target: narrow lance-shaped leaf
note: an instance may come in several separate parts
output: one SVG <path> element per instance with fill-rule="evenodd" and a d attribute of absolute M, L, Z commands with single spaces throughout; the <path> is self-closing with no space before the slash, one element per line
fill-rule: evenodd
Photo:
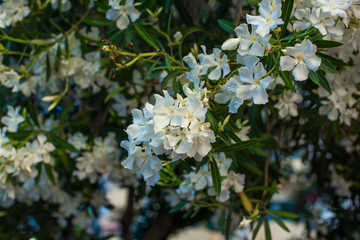
<path fill-rule="evenodd" d="M 113 21 L 108 20 L 104 18 L 85 18 L 83 21 L 83 22 L 92 26 L 107 26 L 113 24 Z"/>
<path fill-rule="evenodd" d="M 49 53 L 47 53 L 46 58 L 46 81 L 47 83 L 50 79 L 51 75 L 51 66 L 49 57 Z"/>
<path fill-rule="evenodd" d="M 216 135 L 218 131 L 218 125 L 216 120 L 210 111 L 207 111 L 206 116 L 206 121 L 210 123 L 210 127 L 212 131 L 213 130 Z"/>
<path fill-rule="evenodd" d="M 270 209 L 267 211 L 278 216 L 284 217 L 287 218 L 298 218 L 298 215 L 294 213 L 286 211 L 280 210 L 272 210 Z"/>
<path fill-rule="evenodd" d="M 258 233 L 262 224 L 263 224 L 264 220 L 265 217 L 263 216 L 261 217 L 260 217 L 258 222 L 257 222 L 256 226 L 253 230 L 252 240 L 255 240 Z"/>
<path fill-rule="evenodd" d="M 145 41 L 150 45 L 157 50 L 159 49 L 158 47 L 152 38 L 142 25 L 137 23 L 134 23 L 134 26 L 136 31 L 144 41 Z"/>
<path fill-rule="evenodd" d="M 318 48 L 331 48 L 338 47 L 343 45 L 343 43 L 335 41 L 323 40 L 317 40 L 319 41 L 315 41 L 314 44 L 317 45 Z"/>
<path fill-rule="evenodd" d="M 283 229 L 288 232 L 290 232 L 290 231 L 282 220 L 272 215 L 269 216 Z"/>
<path fill-rule="evenodd" d="M 169 213 L 174 213 L 180 210 L 187 204 L 187 201 L 185 200 L 183 200 L 180 202 L 175 206 L 171 209 L 170 209 Z"/>
<path fill-rule="evenodd" d="M 293 84 L 293 79 L 291 73 L 287 72 L 280 71 L 279 74 L 281 78 L 284 82 L 285 86 L 289 89 L 294 92 L 296 92 L 295 86 Z"/>
<path fill-rule="evenodd" d="M 220 173 L 216 162 L 213 158 L 211 153 L 209 153 L 210 159 L 210 167 L 213 183 L 213 184 L 215 191 L 219 197 L 221 190 L 221 182 Z"/>
<path fill-rule="evenodd" d="M 29 100 L 27 104 L 27 109 L 30 115 L 30 116 L 36 125 L 39 126 L 38 118 L 33 104 L 32 101 Z"/>
<path fill-rule="evenodd" d="M 259 139 L 249 139 L 251 140 L 243 141 L 231 145 L 229 146 L 223 146 L 215 148 L 214 147 L 214 151 L 225 152 L 238 151 L 246 149 L 251 146 L 259 143 Z"/>
<path fill-rule="evenodd" d="M 55 178 L 53 172 L 53 171 L 50 165 L 49 164 L 45 164 L 45 170 L 47 174 L 48 177 L 53 184 L 56 184 Z"/>
<path fill-rule="evenodd" d="M 327 80 L 325 76 L 322 71 L 318 70 L 320 71 L 317 71 L 317 73 L 319 77 L 319 82 L 321 86 L 331 94 L 332 94 L 332 91 L 330 85 Z"/>
<path fill-rule="evenodd" d="M 265 234 L 266 240 L 270 240 L 272 239 L 271 234 L 269 223 L 267 218 L 265 216 L 265 225 L 264 223 L 265 227 Z"/>
<path fill-rule="evenodd" d="M 317 73 L 312 71 L 311 72 L 310 70 L 309 77 L 315 84 L 319 85 L 319 82 L 320 80 Z"/>
<path fill-rule="evenodd" d="M 285 32 L 287 28 L 288 23 L 293 9 L 294 0 L 285 0 L 285 2 L 283 2 L 282 11 L 282 13 L 281 17 L 284 23 L 282 28 L 281 35 L 279 36 L 284 36 Z"/>
<path fill-rule="evenodd" d="M 326 59 L 322 59 L 320 67 L 320 69 L 326 72 L 332 73 L 336 73 L 338 72 L 336 68 L 334 66 L 330 61 Z"/>
<path fill-rule="evenodd" d="M 62 147 L 72 152 L 79 152 L 79 150 L 78 150 L 73 146 L 63 139 L 54 134 L 50 133 L 47 133 L 47 137 L 48 137 L 50 141 L 55 143 L 61 147 Z"/>
<path fill-rule="evenodd" d="M 330 61 L 333 64 L 337 66 L 344 66 L 348 65 L 348 64 L 341 60 L 336 58 L 320 52 L 315 53 L 322 59 L 326 59 Z"/>
<path fill-rule="evenodd" d="M 236 26 L 236 25 L 226 20 L 220 19 L 218 19 L 218 23 L 221 28 L 227 32 L 231 34 L 236 35 L 236 34 L 234 30 Z"/>

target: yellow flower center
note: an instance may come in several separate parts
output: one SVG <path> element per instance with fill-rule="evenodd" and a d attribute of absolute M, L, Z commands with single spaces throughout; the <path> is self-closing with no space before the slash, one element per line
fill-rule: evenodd
<path fill-rule="evenodd" d="M 256 36 L 252 36 L 250 40 L 253 42 L 255 42 L 257 40 Z"/>
<path fill-rule="evenodd" d="M 301 55 L 297 55 L 296 59 L 300 62 L 303 61 L 303 56 Z"/>

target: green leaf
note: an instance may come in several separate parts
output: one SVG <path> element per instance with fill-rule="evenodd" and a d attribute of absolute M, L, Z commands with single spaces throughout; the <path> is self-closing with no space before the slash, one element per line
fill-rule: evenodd
<path fill-rule="evenodd" d="M 264 221 L 264 218 L 266 217 L 262 216 L 259 218 L 259 222 L 258 220 L 256 227 L 254 228 L 252 238 L 253 240 L 257 238 L 256 237 L 259 231 L 261 226 Z"/>
<path fill-rule="evenodd" d="M 270 228 L 269 225 L 268 220 L 265 216 L 265 234 L 266 240 L 270 240 L 272 239 L 271 234 Z"/>
<path fill-rule="evenodd" d="M 337 66 L 347 66 L 348 64 L 339 59 L 333 57 L 323 53 L 319 52 L 315 53 L 322 59 L 326 59 L 332 63 L 333 64 Z"/>
<path fill-rule="evenodd" d="M 206 121 L 210 123 L 210 129 L 214 131 L 215 134 L 217 134 L 218 130 L 218 125 L 217 121 L 214 117 L 210 111 L 207 111 L 206 116 Z"/>
<path fill-rule="evenodd" d="M 50 45 L 54 44 L 53 43 L 53 42 L 49 40 L 39 39 L 32 39 L 30 42 L 30 43 L 41 46 Z"/>
<path fill-rule="evenodd" d="M 51 142 L 55 143 L 61 147 L 62 147 L 72 152 L 76 152 L 79 153 L 80 151 L 78 150 L 73 146 L 63 139 L 56 135 L 52 133 L 46 133 L 47 136 Z"/>
<path fill-rule="evenodd" d="M 268 213 L 269 212 L 278 216 L 284 217 L 287 218 L 291 218 L 295 219 L 298 218 L 298 215 L 294 213 L 286 211 L 280 210 L 274 210 L 268 209 Z"/>
<path fill-rule="evenodd" d="M 104 14 L 106 13 L 109 8 L 110 10 L 110 7 L 98 1 L 94 1 L 93 3 L 97 6 L 98 12 Z"/>
<path fill-rule="evenodd" d="M 286 31 L 289 20 L 293 9 L 294 0 L 285 0 L 285 2 L 283 2 L 282 8 L 282 12 L 281 19 L 282 19 L 284 23 L 282 27 L 282 30 L 280 36 L 284 36 L 284 35 Z"/>
<path fill-rule="evenodd" d="M 159 48 L 156 44 L 152 38 L 142 25 L 137 23 L 134 23 L 134 25 L 135 29 L 142 39 L 148 43 L 150 45 L 157 50 L 159 50 Z"/>
<path fill-rule="evenodd" d="M 67 121 L 68 119 L 69 121 L 68 117 L 68 113 L 71 112 L 69 111 L 73 109 L 75 103 L 73 102 L 65 106 L 60 115 L 60 122 L 63 123 Z"/>
<path fill-rule="evenodd" d="M 107 20 L 106 18 L 85 18 L 83 21 L 83 22 L 92 26 L 108 26 L 114 24 L 114 21 Z"/>
<path fill-rule="evenodd" d="M 65 151 L 66 150 L 64 150 L 60 148 L 56 148 L 55 151 L 56 153 L 62 161 L 63 164 L 65 168 L 69 168 L 70 166 L 69 160 L 67 155 Z"/>
<path fill-rule="evenodd" d="M 258 144 L 260 140 L 255 138 L 253 139 L 252 139 L 245 141 L 238 142 L 229 146 L 222 146 L 215 148 L 214 147 L 214 151 L 219 152 L 227 152 L 238 151 L 242 150 L 247 149 L 251 146 Z"/>
<path fill-rule="evenodd" d="M 183 73 L 183 70 L 181 70 L 177 69 L 177 70 L 172 71 L 166 76 L 162 82 L 162 87 L 164 88 L 167 84 L 170 79 L 175 78 Z"/>
<path fill-rule="evenodd" d="M 190 216 L 190 218 L 193 218 L 200 212 L 201 208 L 197 208 Z"/>
<path fill-rule="evenodd" d="M 268 153 L 263 149 L 259 146 L 255 145 L 251 146 L 248 149 L 251 153 L 257 155 L 265 157 L 269 156 L 268 155 Z"/>
<path fill-rule="evenodd" d="M 343 43 L 335 41 L 323 40 L 318 40 L 314 42 L 315 46 L 316 44 L 318 48 L 331 48 L 338 47 L 343 45 Z"/>
<path fill-rule="evenodd" d="M 294 87 L 293 81 L 293 77 L 290 72 L 287 72 L 279 71 L 279 74 L 282 79 L 284 82 L 285 86 L 289 89 L 294 92 L 296 92 L 295 85 Z"/>
<path fill-rule="evenodd" d="M 27 110 L 31 118 L 38 127 L 39 125 L 39 123 L 37 115 L 33 104 L 32 101 L 29 100 L 27 103 Z"/>
<path fill-rule="evenodd" d="M 171 71 L 171 62 L 170 58 L 168 54 L 165 54 L 165 60 L 166 66 L 169 71 Z"/>
<path fill-rule="evenodd" d="M 339 72 L 337 70 L 331 62 L 326 59 L 322 59 L 320 67 L 320 69 L 326 72 L 333 73 L 335 73 Z"/>
<path fill-rule="evenodd" d="M 214 147 L 214 151 L 221 152 L 228 152 L 244 150 L 254 145 L 258 144 L 260 140 L 255 138 L 245 141 L 243 141 L 232 144 L 229 146 L 223 146 L 215 148 Z"/>
<path fill-rule="evenodd" d="M 319 31 L 319 30 L 316 29 L 314 32 L 310 33 L 308 39 L 313 42 L 320 40 L 324 37 L 323 36 Z M 300 38 L 302 39 L 306 37 L 305 35 L 304 37 Z"/>
<path fill-rule="evenodd" d="M 160 60 L 160 58 L 158 58 L 151 66 L 147 72 L 146 73 L 144 79 L 148 79 L 151 74 L 153 71 L 155 67 L 156 67 Z"/>
<path fill-rule="evenodd" d="M 170 208 L 169 213 L 174 213 L 180 210 L 187 204 L 187 200 L 183 200 L 180 202 L 175 206 L 171 209 Z"/>
<path fill-rule="evenodd" d="M 320 80 L 317 73 L 313 71 L 310 71 L 309 76 L 310 79 L 317 85 L 319 85 L 319 82 Z"/>
<path fill-rule="evenodd" d="M 126 87 L 120 87 L 114 90 L 108 94 L 104 101 L 104 103 L 107 103 L 112 97 L 118 93 L 122 92 L 125 88 Z"/>
<path fill-rule="evenodd" d="M 0 211 L 0 217 L 3 217 L 7 215 L 7 212 L 5 211 Z"/>
<path fill-rule="evenodd" d="M 226 20 L 222 19 L 218 19 L 218 23 L 221 28 L 227 32 L 236 36 L 236 34 L 234 30 L 236 26 L 236 25 Z"/>
<path fill-rule="evenodd" d="M 54 184 L 56 184 L 56 181 L 54 176 L 53 171 L 50 165 L 48 164 L 44 164 L 45 168 L 45 170 L 50 181 Z"/>
<path fill-rule="evenodd" d="M 325 76 L 322 71 L 317 71 L 317 73 L 319 77 L 319 82 L 321 86 L 331 94 L 332 94 L 332 91 L 330 85 L 327 80 Z"/>
<path fill-rule="evenodd" d="M 288 232 L 290 232 L 290 231 L 282 220 L 272 215 L 269 215 L 281 228 Z"/>
<path fill-rule="evenodd" d="M 16 132 L 7 132 L 6 134 L 8 138 L 18 141 L 20 141 L 24 140 L 28 138 L 35 133 L 33 132 L 35 131 L 18 131 Z"/>
<path fill-rule="evenodd" d="M 46 58 L 46 81 L 47 83 L 50 79 L 51 75 L 51 66 L 49 58 L 49 53 L 47 53 Z"/>
<path fill-rule="evenodd" d="M 261 1 L 262 0 L 246 0 L 246 2 L 253 6 L 258 7 L 258 6 Z"/>
<path fill-rule="evenodd" d="M 215 191 L 217 194 L 219 196 L 221 192 L 221 182 L 220 173 L 216 162 L 213 158 L 211 153 L 209 154 L 210 158 L 210 167 L 211 173 L 213 184 Z"/>

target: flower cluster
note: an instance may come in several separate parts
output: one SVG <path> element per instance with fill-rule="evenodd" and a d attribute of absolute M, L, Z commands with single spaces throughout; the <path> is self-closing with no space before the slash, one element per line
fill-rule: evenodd
<path fill-rule="evenodd" d="M 28 16 L 30 12 L 30 8 L 26 5 L 28 5 L 28 0 L 4 0 L 0 6 L 0 28 L 5 28 L 11 26 L 20 21 L 21 21 Z"/>
<path fill-rule="evenodd" d="M 168 199 L 170 205 L 175 205 L 183 199 L 185 199 L 190 202 L 203 197 L 202 193 L 205 189 L 209 195 L 216 197 L 216 200 L 220 202 L 225 202 L 229 200 L 232 192 L 239 193 L 243 191 L 245 183 L 245 175 L 236 173 L 232 170 L 230 168 L 232 164 L 232 159 L 227 157 L 223 152 L 219 154 L 213 154 L 213 158 L 214 158 L 219 168 L 220 174 L 222 178 L 221 185 L 221 191 L 218 197 L 214 189 L 212 177 L 209 169 L 207 165 L 203 165 L 197 172 L 195 169 L 184 176 L 185 178 L 184 180 L 175 191 L 176 192 L 171 193 Z"/>
<path fill-rule="evenodd" d="M 183 89 L 187 94 L 186 99 L 178 94 L 176 99 L 170 96 L 167 91 L 163 91 L 164 96 L 154 95 L 156 101 L 154 105 L 147 103 L 143 110 L 136 109 L 132 110 L 133 118 L 133 123 L 128 127 L 126 131 L 129 137 L 129 141 L 124 141 L 120 144 L 128 150 L 128 158 L 122 162 L 123 166 L 129 169 L 132 169 L 143 175 L 148 184 L 153 185 L 159 180 L 159 171 L 162 167 L 161 161 L 156 155 L 166 154 L 174 161 L 180 159 L 184 159 L 188 157 L 192 157 L 199 161 L 211 151 L 211 143 L 216 141 L 214 133 L 210 128 L 210 124 L 205 121 L 207 110 L 201 99 L 202 96 L 194 93 L 186 84 Z"/>
<path fill-rule="evenodd" d="M 110 132 L 106 138 L 96 137 L 94 140 L 94 145 L 90 151 L 82 152 L 81 156 L 80 156 L 75 159 L 76 163 L 76 170 L 74 174 L 79 180 L 83 180 L 87 177 L 91 183 L 95 183 L 101 175 L 109 172 L 112 168 L 114 161 L 119 158 L 120 154 L 120 150 L 118 146 L 118 143 L 115 138 L 115 134 Z M 68 140 L 79 150 L 86 149 L 86 139 L 81 133 L 77 133 Z"/>

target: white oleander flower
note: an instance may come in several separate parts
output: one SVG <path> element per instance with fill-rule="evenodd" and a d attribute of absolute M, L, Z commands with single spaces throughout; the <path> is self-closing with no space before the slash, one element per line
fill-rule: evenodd
<path fill-rule="evenodd" d="M 228 174 L 228 170 L 230 167 L 232 163 L 232 159 L 231 158 L 227 158 L 224 152 L 222 152 L 218 154 L 213 154 L 213 158 L 214 158 L 218 166 L 220 174 L 220 176 L 226 176 Z"/>
<path fill-rule="evenodd" d="M 25 121 L 25 118 L 19 114 L 20 110 L 20 107 L 16 107 L 15 110 L 12 106 L 8 105 L 8 110 L 7 115 L 1 118 L 1 122 L 6 125 L 8 131 L 11 132 L 16 132 L 19 124 Z"/>
<path fill-rule="evenodd" d="M 222 181 L 222 185 L 224 185 L 226 189 L 227 188 L 234 187 L 235 192 L 238 193 L 242 192 L 244 188 L 245 182 L 245 175 L 243 174 L 238 174 L 232 171 L 230 171 L 227 177 Z"/>
<path fill-rule="evenodd" d="M 279 110 L 279 114 L 280 118 L 287 118 L 285 117 L 290 116 L 294 117 L 298 116 L 298 108 L 296 104 L 300 103 L 303 99 L 302 96 L 291 91 L 285 91 L 283 97 L 279 99 L 279 101 L 273 106 Z"/>
<path fill-rule="evenodd" d="M 17 73 L 12 69 L 9 71 L 0 72 L 0 82 L 5 86 L 9 88 L 12 88 L 12 92 L 18 92 L 20 87 L 20 77 L 18 73 Z"/>
<path fill-rule="evenodd" d="M 240 79 L 240 81 L 244 83 L 244 85 L 240 87 L 237 92 L 237 97 L 238 97 L 244 100 L 247 99 L 253 99 L 254 104 L 264 104 L 268 102 L 268 96 L 266 90 L 269 86 L 274 80 L 269 76 L 265 77 L 266 71 L 262 63 L 260 62 L 252 69 L 247 68 L 243 67 L 238 70 Z"/>
<path fill-rule="evenodd" d="M 1 5 L 0 6 L 0 27 L 8 27 L 13 25 L 18 22 L 23 20 L 24 18 L 28 16 L 31 10 L 30 9 L 27 5 L 28 5 L 28 0 L 3 0 Z"/>
<path fill-rule="evenodd" d="M 264 37 L 271 32 L 269 31 L 274 29 L 279 25 L 280 25 L 284 23 L 281 19 L 281 1 L 279 0 L 263 0 L 259 5 L 259 10 L 260 16 L 256 16 L 248 15 L 247 13 L 246 17 L 247 23 L 252 25 L 257 26 L 256 33 L 263 37 Z"/>
<path fill-rule="evenodd" d="M 309 26 L 313 26 L 318 29 L 320 33 L 324 36 L 328 34 L 328 33 L 333 34 L 336 36 L 342 36 L 343 32 L 338 30 L 338 28 L 334 27 L 336 23 L 335 19 L 331 14 L 326 12 L 322 12 L 320 8 L 313 8 L 310 12 L 310 8 L 305 8 L 307 9 L 300 9 L 295 12 L 295 17 L 300 20 L 304 20 L 302 21 L 296 21 L 293 25 L 293 29 L 299 31 L 307 29 Z"/>
<path fill-rule="evenodd" d="M 334 17 L 341 16 L 339 17 L 347 18 L 346 10 L 350 7 L 353 1 L 354 0 L 317 0 L 316 2 L 318 7 L 320 7 L 323 12 L 328 13 L 329 13 Z"/>
<path fill-rule="evenodd" d="M 83 135 L 81 132 L 77 132 L 74 134 L 69 136 L 68 138 L 68 142 L 72 145 L 78 150 L 85 150 L 87 147 L 86 140 L 87 142 L 88 137 Z"/>
<path fill-rule="evenodd" d="M 9 142 L 9 137 L 8 139 L 6 135 L 7 129 L 8 128 L 2 127 L 4 128 L 0 129 L 0 150 L 4 144 L 8 142 Z"/>
<path fill-rule="evenodd" d="M 112 8 L 108 10 L 106 14 L 106 18 L 109 20 L 116 20 L 116 24 L 119 29 L 123 30 L 127 28 L 130 22 L 134 22 L 140 17 L 141 13 L 134 7 L 133 0 L 126 0 L 125 4 L 124 5 L 120 5 L 120 0 L 114 0 L 109 2 L 110 7 Z"/>
<path fill-rule="evenodd" d="M 46 163 L 51 163 L 51 157 L 49 153 L 54 151 L 55 150 L 55 146 L 50 142 L 48 142 L 46 137 L 42 134 L 37 136 L 38 148 L 39 153 L 43 162 Z"/>
<path fill-rule="evenodd" d="M 196 76 L 199 75 L 203 75 L 207 73 L 207 67 L 203 65 L 199 64 L 195 58 L 192 53 L 190 53 L 184 57 L 183 60 L 190 68 L 192 70 L 188 73 L 191 73 Z M 204 55 L 203 53 L 202 55 Z"/>
<path fill-rule="evenodd" d="M 280 66 L 282 71 L 292 71 L 293 77 L 294 75 L 295 80 L 299 81 L 303 81 L 307 79 L 309 74 L 309 70 L 316 72 L 321 64 L 321 59 L 316 56 L 317 47 L 308 39 L 300 44 L 297 44 L 293 47 L 286 47 L 286 53 L 290 56 L 284 56 L 280 57 Z"/>
<path fill-rule="evenodd" d="M 192 183 L 194 184 L 195 190 L 202 190 L 206 187 L 212 187 L 213 185 L 211 174 L 208 168 L 207 164 L 205 164 L 199 169 L 197 173 L 193 172 L 191 172 L 189 176 Z"/>
<path fill-rule="evenodd" d="M 256 26 L 252 26 L 252 30 L 251 35 L 248 29 L 248 24 L 242 24 L 237 27 L 233 30 L 236 32 L 237 38 L 228 39 L 223 43 L 222 48 L 224 50 L 233 50 L 237 48 L 238 53 L 242 56 L 247 55 L 260 56 L 260 57 L 264 56 L 264 48 L 269 42 L 271 36 L 267 35 L 263 37 L 256 33 Z"/>
<path fill-rule="evenodd" d="M 243 103 L 243 99 L 239 98 L 237 92 L 242 89 L 243 84 L 241 83 L 240 78 L 239 76 L 232 76 L 226 83 L 225 85 L 221 86 L 222 92 L 216 94 L 214 100 L 220 104 L 224 104 L 228 103 L 229 111 L 231 113 L 237 113 L 238 109 L 242 104 Z"/>
<path fill-rule="evenodd" d="M 237 53 L 236 58 L 237 63 L 239 63 L 250 69 L 254 68 L 255 65 L 259 62 L 259 58 L 253 55 L 242 55 L 238 54 Z"/>
<path fill-rule="evenodd" d="M 222 57 L 221 56 L 222 51 L 220 49 L 214 48 L 213 50 L 213 54 L 204 56 L 203 58 L 200 58 L 200 54 L 199 57 L 201 64 L 205 66 L 205 68 L 210 68 L 215 67 L 214 69 L 209 72 L 208 78 L 212 80 L 217 80 L 225 76 L 230 73 L 230 68 L 227 62 L 227 57 L 224 53 Z"/>

